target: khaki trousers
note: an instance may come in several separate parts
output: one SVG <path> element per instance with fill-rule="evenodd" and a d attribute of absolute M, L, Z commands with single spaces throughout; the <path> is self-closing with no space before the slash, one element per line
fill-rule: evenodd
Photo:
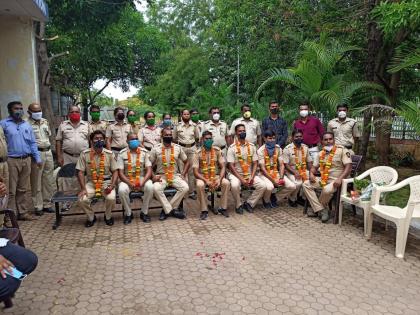
<path fill-rule="evenodd" d="M 132 212 L 129 195 L 130 191 L 131 191 L 129 186 L 124 182 L 120 181 L 118 188 L 118 193 L 122 203 L 124 210 L 125 216 L 130 216 Z M 144 214 L 148 214 L 149 206 L 150 202 L 153 197 L 153 182 L 149 179 L 142 188 L 141 191 L 145 192 L 142 198 L 142 211 Z M 140 179 L 143 180 L 143 178 Z"/>
<path fill-rule="evenodd" d="M 9 177 L 9 195 L 8 208 L 14 210 L 16 214 L 21 215 L 26 213 L 31 206 L 30 174 L 31 172 L 31 159 L 32 158 L 28 157 L 24 159 L 16 158 L 10 158 L 9 156 L 7 163 L 8 163 Z"/>
<path fill-rule="evenodd" d="M 315 190 L 321 188 L 320 179 L 316 177 L 316 182 L 312 183 L 308 180 L 303 183 L 303 190 L 314 212 L 318 212 L 324 209 L 329 209 L 329 203 L 336 189 L 333 185 L 335 178 L 330 178 L 327 185 L 323 187 L 320 197 L 318 198 Z"/>
<path fill-rule="evenodd" d="M 40 210 L 44 208 L 48 208 L 52 207 L 51 198 L 54 192 L 54 188 L 55 184 L 53 181 L 53 169 L 54 165 L 53 158 L 51 150 L 44 152 L 40 151 L 42 163 L 42 167 L 38 168 L 36 163 L 32 160 L 32 168 L 30 177 L 32 194 L 32 199 L 35 209 Z"/>
<path fill-rule="evenodd" d="M 207 200 L 207 194 L 205 191 L 206 186 L 204 181 L 197 179 L 196 181 L 196 185 L 199 204 L 199 209 L 201 209 L 201 211 L 207 211 L 208 207 L 206 206 L 208 205 Z M 230 187 L 230 183 L 227 179 L 223 178 L 221 184 L 220 188 L 221 190 L 221 197 L 219 207 L 225 209 L 226 211 L 227 207 L 227 202 L 228 194 Z M 220 180 L 220 176 L 216 176 L 216 181 Z"/>
<path fill-rule="evenodd" d="M 0 178 L 2 182 L 6 185 L 6 189 L 9 190 L 9 173 L 8 166 L 7 162 L 1 162 L 0 165 Z M 3 227 L 4 221 L 4 215 L 2 214 L 0 214 L 0 228 Z M 8 193 L 7 191 L 6 196 L 7 198 Z M 1 208 L 0 210 L 2 210 Z"/>
<path fill-rule="evenodd" d="M 296 189 L 296 185 L 290 180 L 286 177 L 284 177 L 285 185 L 279 189 L 280 190 L 276 193 L 277 199 L 282 200 L 287 197 L 291 195 Z M 263 199 L 266 203 L 270 202 L 270 198 L 272 193 L 274 189 L 275 188 L 273 184 L 266 176 L 262 175 L 260 175 L 261 180 L 265 183 L 266 187 L 266 191 L 264 192 Z"/>
<path fill-rule="evenodd" d="M 63 178 L 62 183 L 63 181 L 63 191 L 80 191 L 81 189 L 77 179 L 77 173 L 75 177 L 69 178 Z M 79 157 L 75 157 L 71 155 L 69 155 L 63 152 L 63 155 L 64 165 L 72 163 L 77 163 Z"/>
<path fill-rule="evenodd" d="M 253 208 L 264 194 L 267 187 L 265 183 L 259 176 L 255 176 L 253 185 L 252 185 L 255 189 L 250 196 L 247 201 Z M 238 208 L 241 206 L 242 202 L 240 197 L 241 187 L 241 183 L 239 179 L 232 174 L 227 175 L 231 185 L 231 190 L 235 204 L 235 207 Z"/>
<path fill-rule="evenodd" d="M 87 195 L 83 196 L 78 202 L 81 209 L 84 210 L 87 215 L 89 220 L 92 221 L 94 218 L 94 212 L 91 206 L 91 198 L 93 198 L 95 194 L 95 188 L 93 182 L 88 181 L 86 184 Z M 112 215 L 112 210 L 116 209 L 115 208 L 116 202 L 116 193 L 114 188 L 107 196 L 104 192 L 105 204 L 105 215 L 106 219 L 110 219 Z M 110 181 L 104 181 L 103 185 L 103 189 L 109 185 Z"/>
<path fill-rule="evenodd" d="M 163 208 L 166 214 L 170 213 L 174 209 L 178 207 L 183 199 L 188 193 L 189 188 L 187 183 L 179 174 L 175 174 L 173 182 L 171 186 L 177 190 L 176 194 L 173 197 L 169 202 L 164 193 L 165 188 L 167 187 L 167 183 L 165 175 L 161 175 L 161 182 L 157 182 L 153 183 L 153 190 L 155 198 L 159 201 Z"/>
<path fill-rule="evenodd" d="M 293 191 L 289 198 L 293 201 L 296 201 L 299 193 L 301 191 L 302 183 L 303 185 L 302 179 L 297 180 L 295 176 L 296 175 L 290 174 L 289 173 L 285 175 L 289 178 L 287 179 L 291 180 L 294 183 L 296 187 L 295 191 Z M 308 179 L 309 177 L 309 171 L 306 171 L 306 175 Z"/>
<path fill-rule="evenodd" d="M 182 150 L 184 150 L 184 151 L 187 156 L 189 163 L 190 161 L 190 166 L 188 174 L 188 179 L 189 193 L 191 193 L 196 190 L 195 183 L 195 177 L 193 173 L 192 160 L 193 162 L 194 155 L 196 151 L 196 147 L 195 145 L 189 148 L 183 147 L 181 145 Z M 184 165 L 181 160 L 180 163 L 180 171 L 182 174 L 184 167 Z"/>

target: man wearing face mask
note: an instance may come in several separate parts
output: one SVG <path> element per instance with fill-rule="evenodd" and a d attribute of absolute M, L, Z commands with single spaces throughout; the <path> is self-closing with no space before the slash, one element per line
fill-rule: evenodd
<path fill-rule="evenodd" d="M 124 120 L 125 118 L 124 109 L 120 107 L 114 108 L 114 116 L 116 121 L 108 126 L 106 132 L 106 148 L 113 151 L 116 156 L 118 156 L 119 152 L 123 149 L 127 147 L 126 139 L 128 134 L 133 132 L 132 126 Z"/>
<path fill-rule="evenodd" d="M 337 106 L 337 117 L 328 122 L 327 130 L 334 133 L 335 140 L 336 144 L 341 145 L 348 149 L 353 156 L 354 153 L 353 149 L 356 143 L 357 144 L 358 139 L 361 135 L 361 133 L 357 121 L 351 118 L 347 117 L 348 109 L 348 104 L 342 104 Z"/>
<path fill-rule="evenodd" d="M 314 163 L 318 163 L 319 151 L 319 144 L 321 143 L 321 139 L 324 132 L 324 127 L 319 119 L 309 114 L 309 103 L 303 102 L 299 107 L 299 119 L 294 122 L 293 128 L 301 130 L 303 133 L 303 143 L 307 145 L 309 149 L 309 153 Z"/>
<path fill-rule="evenodd" d="M 203 130 L 203 124 L 204 122 L 200 120 L 200 116 L 198 110 L 194 108 L 190 110 L 191 117 L 191 121 L 195 123 L 197 126 L 199 130 L 200 135 L 201 134 Z"/>
<path fill-rule="evenodd" d="M 229 140 L 227 123 L 220 119 L 220 107 L 213 107 L 209 109 L 210 120 L 204 122 L 202 131 L 203 135 L 206 130 L 212 133 L 213 141 L 214 141 L 213 145 L 218 147 L 222 150 L 223 156 L 226 156 L 227 147 L 226 147 Z"/>
<path fill-rule="evenodd" d="M 40 168 L 36 167 L 35 162 L 32 161 L 31 179 L 32 197 L 36 215 L 42 215 L 44 211 L 49 213 L 54 212 L 52 208 L 51 198 L 53 194 L 53 188 L 55 184 L 53 181 L 53 173 L 54 167 L 53 156 L 51 150 L 50 138 L 51 134 L 50 128 L 47 120 L 42 117 L 42 110 L 40 105 L 36 103 L 31 103 L 28 108 L 28 113 L 29 117 L 28 121 L 31 125 L 34 132 L 39 152 L 41 156 L 42 164 Z"/>
<path fill-rule="evenodd" d="M 155 113 L 151 111 L 146 111 L 144 114 L 144 118 L 146 123 L 144 127 L 142 127 L 138 133 L 138 138 L 140 142 L 141 146 L 150 151 L 153 147 L 161 142 L 161 128 L 156 125 L 155 117 Z"/>
<path fill-rule="evenodd" d="M 116 196 L 115 189 L 118 177 L 117 164 L 113 155 L 112 151 L 105 149 L 105 136 L 102 131 L 98 130 L 90 134 L 91 148 L 84 150 L 81 154 L 76 166 L 77 175 L 81 190 L 78 195 L 80 207 L 84 210 L 88 218 L 84 227 L 90 227 L 94 225 L 96 221 L 96 217 L 91 206 L 91 202 L 92 198 L 105 199 L 105 211 L 104 220 L 106 225 L 111 226 L 115 223 L 112 217 L 112 211 L 115 207 L 116 201 Z"/>
<path fill-rule="evenodd" d="M 213 139 L 211 131 L 204 131 L 202 135 L 203 145 L 202 147 L 198 149 L 194 157 L 193 164 L 193 169 L 196 180 L 199 208 L 201 211 L 200 220 L 207 220 L 208 214 L 207 195 L 205 191 L 206 186 L 212 193 L 221 187 L 221 196 L 219 209 L 214 211 L 216 215 L 219 213 L 228 218 L 227 209 L 227 200 L 230 187 L 230 182 L 225 178 L 225 160 L 219 147 L 213 145 Z"/>
<path fill-rule="evenodd" d="M 288 128 L 287 123 L 284 119 L 279 116 L 279 105 L 277 101 L 270 101 L 269 106 L 270 116 L 265 118 L 262 122 L 262 131 L 263 135 L 268 129 L 274 131 L 276 139 L 276 143 L 283 149 L 285 145 L 288 137 Z"/>
<path fill-rule="evenodd" d="M 329 219 L 329 203 L 335 191 L 341 187 L 342 180 L 348 177 L 350 174 L 352 166 L 352 162 L 350 153 L 347 149 L 340 145 L 335 144 L 334 135 L 332 132 L 326 132 L 322 137 L 323 147 L 319 157 L 319 164 L 314 164 L 310 170 L 309 179 L 303 183 L 303 190 L 311 206 L 307 214 L 308 217 L 315 217 L 320 216 L 323 223 L 326 223 Z M 319 199 L 316 193 L 315 189 L 323 188 Z M 318 167 L 321 175 L 319 178 L 314 175 L 317 173 Z"/>
<path fill-rule="evenodd" d="M 8 159 L 7 159 L 9 175 L 9 195 L 8 208 L 13 209 L 17 214 L 19 220 L 31 220 L 34 218 L 28 213 L 31 203 L 30 178 L 31 168 L 31 160 L 34 159 L 39 168 L 42 164 L 41 156 L 38 149 L 33 130 L 30 124 L 23 119 L 23 105 L 19 101 L 9 102 L 7 106 L 10 116 L 0 122 L 2 128 L 3 128 L 8 147 Z"/>
<path fill-rule="evenodd" d="M 259 121 L 251 117 L 251 107 L 247 104 L 243 104 L 241 107 L 242 118 L 238 118 L 233 121 L 229 131 L 230 137 L 230 143 L 234 143 L 235 129 L 237 125 L 241 124 L 245 126 L 246 130 L 246 141 L 247 141 L 255 145 L 261 146 L 262 144 L 261 134 L 261 130 Z"/>
<path fill-rule="evenodd" d="M 118 189 L 118 192 L 125 212 L 124 217 L 124 224 L 128 224 L 131 223 L 133 216 L 130 203 L 130 192 L 135 191 L 143 191 L 142 206 L 140 217 L 143 222 L 147 223 L 151 221 L 150 217 L 148 214 L 149 204 L 153 196 L 152 168 L 149 156 L 149 152 L 145 149 L 140 147 L 140 142 L 136 133 L 129 133 L 127 137 L 128 148 L 122 150 L 118 156 L 117 166 L 120 182 Z"/>
<path fill-rule="evenodd" d="M 283 158 L 285 166 L 286 172 L 286 176 L 295 184 L 296 188 L 293 193 L 289 197 L 289 205 L 292 207 L 297 207 L 297 201 L 302 185 L 309 177 L 309 171 L 312 166 L 312 159 L 309 153 L 308 147 L 303 143 L 303 134 L 301 130 L 296 130 L 296 129 L 292 131 L 292 139 L 293 143 L 287 145 L 283 151 Z"/>
<path fill-rule="evenodd" d="M 94 132 L 94 131 L 99 130 L 105 133 L 108 125 L 108 122 L 104 120 L 100 120 L 100 107 L 97 105 L 91 105 L 89 111 L 89 115 L 90 113 L 91 121 L 87 124 L 89 124 L 89 135 Z"/>

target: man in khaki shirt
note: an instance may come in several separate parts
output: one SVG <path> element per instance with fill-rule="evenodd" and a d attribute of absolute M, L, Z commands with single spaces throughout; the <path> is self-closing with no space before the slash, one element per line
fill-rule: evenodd
<path fill-rule="evenodd" d="M 90 108 L 89 113 L 90 111 L 91 121 L 87 124 L 89 124 L 89 135 L 94 132 L 94 131 L 99 130 L 105 133 L 108 125 L 108 121 L 100 120 L 100 107 L 97 105 L 91 105 Z"/>
<path fill-rule="evenodd" d="M 7 150 L 7 144 L 3 129 L 0 125 L 0 181 L 4 183 L 7 190 L 6 195 L 8 195 L 9 181 L 9 174 L 7 160 L 8 153 Z M 4 221 L 4 215 L 0 213 L 0 228 L 3 227 Z"/>
<path fill-rule="evenodd" d="M 42 117 L 42 110 L 40 105 L 36 103 L 33 103 L 28 106 L 29 123 L 32 127 L 41 157 L 42 163 L 39 168 L 33 160 L 32 165 L 30 179 L 31 182 L 32 198 L 35 209 L 35 214 L 42 215 L 44 211 L 49 213 L 54 212 L 51 207 L 52 207 L 51 198 L 54 192 L 53 172 L 54 168 L 53 155 L 52 155 L 50 139 L 51 133 L 48 121 Z"/>
<path fill-rule="evenodd" d="M 188 160 L 192 161 L 193 158 L 196 151 L 196 143 L 198 142 L 200 135 L 199 129 L 196 123 L 192 122 L 190 119 L 190 110 L 184 109 L 181 113 L 181 121 L 174 127 L 173 132 L 173 138 L 174 142 L 180 145 L 187 156 Z M 195 178 L 191 167 L 188 174 L 188 182 L 190 195 L 192 199 L 196 199 L 194 191 L 195 191 Z"/>
<path fill-rule="evenodd" d="M 219 147 L 222 151 L 223 155 L 226 156 L 227 146 L 229 140 L 228 129 L 227 123 L 220 119 L 220 108 L 216 107 L 212 107 L 209 111 L 210 118 L 211 119 L 203 123 L 202 132 L 209 131 L 211 132 L 214 141 L 213 145 Z"/>
<path fill-rule="evenodd" d="M 297 201 L 303 182 L 309 179 L 309 171 L 312 166 L 312 158 L 309 152 L 308 146 L 303 143 L 303 131 L 294 129 L 292 132 L 292 139 L 293 143 L 291 143 L 284 148 L 283 153 L 283 159 L 286 171 L 286 176 L 295 184 L 296 188 L 293 193 L 289 197 L 289 205 L 292 207 L 297 207 Z"/>
<path fill-rule="evenodd" d="M 225 174 L 225 160 L 219 147 L 213 146 L 213 142 L 212 133 L 209 131 L 204 131 L 202 135 L 203 147 L 198 149 L 194 157 L 193 164 L 193 169 L 196 179 L 199 208 L 201 211 L 200 219 L 205 220 L 208 216 L 207 195 L 204 188 L 208 187 L 209 191 L 214 191 L 221 187 L 221 195 L 220 206 L 218 210 L 213 210 L 215 214 L 220 213 L 226 217 L 228 217 L 227 210 L 227 201 L 230 185 L 229 181 L 224 178 Z"/>
<path fill-rule="evenodd" d="M 124 224 L 128 224 L 131 223 L 133 217 L 130 202 L 130 192 L 142 191 L 145 193 L 142 197 L 142 210 L 140 216 L 143 222 L 147 223 L 151 221 L 148 212 L 150 202 L 153 197 L 152 169 L 149 157 L 149 152 L 145 149 L 140 147 L 140 142 L 136 133 L 130 133 L 127 137 L 128 148 L 122 150 L 118 156 L 117 166 L 119 175 L 120 183 L 118 189 L 118 193 L 122 203 L 125 212 L 124 217 Z M 139 165 L 139 169 L 137 169 L 137 165 Z"/>
<path fill-rule="evenodd" d="M 113 151 L 117 156 L 119 152 L 123 149 L 127 147 L 127 143 L 126 139 L 128 134 L 133 132 L 132 127 L 130 124 L 124 121 L 125 116 L 123 108 L 119 107 L 114 109 L 115 122 L 110 124 L 107 128 L 106 133 L 106 148 Z"/>
<path fill-rule="evenodd" d="M 351 155 L 349 150 L 339 145 L 335 145 L 334 136 L 332 132 L 325 132 L 322 138 L 323 148 L 320 154 L 319 165 L 313 165 L 309 175 L 309 180 L 303 183 L 303 190 L 311 206 L 310 211 L 308 208 L 308 217 L 317 217 L 319 212 L 321 215 L 322 222 L 325 223 L 329 220 L 329 203 L 334 193 L 341 185 L 343 179 L 348 177 L 351 171 L 352 165 Z M 323 188 L 319 199 L 316 193 L 315 189 Z M 319 178 L 315 176 L 318 166 L 322 176 Z"/>
<path fill-rule="evenodd" d="M 334 135 L 336 144 L 343 146 L 349 150 L 352 155 L 354 154 L 355 145 L 361 135 L 361 133 L 357 121 L 351 118 L 347 117 L 348 111 L 348 105 L 344 104 L 337 106 L 337 118 L 330 120 L 327 127 L 327 131 L 332 132 Z"/>
<path fill-rule="evenodd" d="M 249 212 L 252 213 L 255 206 L 259 200 L 264 194 L 266 190 L 266 184 L 260 177 L 256 175 L 258 167 L 258 160 L 257 151 L 255 145 L 246 141 L 246 130 L 244 124 L 237 124 L 235 130 L 237 140 L 228 148 L 227 155 L 227 161 L 230 172 L 228 176 L 231 186 L 232 193 L 235 203 L 236 213 L 243 214 L 244 209 Z M 240 195 L 241 187 L 248 188 L 254 187 L 255 189 L 250 197 L 242 204 Z"/>
<path fill-rule="evenodd" d="M 78 178 L 81 189 L 78 195 L 80 207 L 84 210 L 87 215 L 88 219 L 85 224 L 86 227 L 92 227 L 96 221 L 96 217 L 91 206 L 91 202 L 92 198 L 105 198 L 105 214 L 104 218 L 106 225 L 111 226 L 115 223 L 112 217 L 112 211 L 115 207 L 116 201 L 116 196 L 115 189 L 118 177 L 117 165 L 114 157 L 112 151 L 105 149 L 105 136 L 102 131 L 98 130 L 90 134 L 91 145 L 91 149 L 87 149 L 82 152 L 76 166 L 76 170 L 78 170 Z"/>
<path fill-rule="evenodd" d="M 261 133 L 261 129 L 259 121 L 251 117 L 251 107 L 247 104 L 243 104 L 241 108 L 242 117 L 235 119 L 232 123 L 229 133 L 231 137 L 231 143 L 235 142 L 234 141 L 235 131 L 235 127 L 239 124 L 243 124 L 246 129 L 246 134 L 247 136 L 245 140 L 255 145 L 261 146 L 262 144 Z"/>
<path fill-rule="evenodd" d="M 151 111 L 147 111 L 146 113 L 145 111 L 144 118 L 146 123 L 144 127 L 142 127 L 138 133 L 138 138 L 142 146 L 149 151 L 156 145 L 160 143 L 161 139 L 161 133 L 162 129 L 160 127 L 156 126 L 155 113 Z"/>
<path fill-rule="evenodd" d="M 190 163 L 185 153 L 180 146 L 172 142 L 172 131 L 169 127 L 162 130 L 162 138 L 163 142 L 153 147 L 150 153 L 150 160 L 155 170 L 155 176 L 153 177 L 154 195 L 157 200 L 161 203 L 163 209 L 160 215 L 160 220 L 166 220 L 169 215 L 182 219 L 187 218 L 184 209 L 178 209 L 179 206 L 184 197 L 188 194 L 188 185 L 185 179 L 189 169 Z M 178 190 L 169 203 L 164 193 L 164 191 L 168 185 Z M 180 163 L 184 162 L 182 175 L 180 169 Z"/>

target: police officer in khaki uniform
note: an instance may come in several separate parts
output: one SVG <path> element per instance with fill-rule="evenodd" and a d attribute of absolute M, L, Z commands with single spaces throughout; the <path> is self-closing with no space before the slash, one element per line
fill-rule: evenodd
<path fill-rule="evenodd" d="M 327 127 L 327 131 L 333 132 L 335 139 L 336 144 L 343 146 L 349 150 L 352 155 L 354 154 L 354 147 L 358 140 L 361 135 L 360 129 L 358 124 L 356 120 L 347 117 L 348 111 L 348 104 L 337 105 L 337 118 L 330 120 Z"/>
<path fill-rule="evenodd" d="M 173 132 L 173 138 L 174 142 L 179 144 L 183 149 L 189 161 L 192 161 L 197 148 L 196 145 L 199 139 L 200 135 L 198 126 L 190 120 L 190 110 L 184 109 L 181 113 L 181 121 L 174 127 Z M 188 182 L 190 195 L 192 199 L 196 199 L 195 192 L 195 179 L 192 168 L 191 168 L 188 174 Z"/>
<path fill-rule="evenodd" d="M 210 118 L 211 119 L 203 123 L 203 127 L 202 132 L 206 131 L 210 131 L 212 133 L 213 141 L 214 141 L 213 146 L 217 146 L 221 149 L 224 156 L 226 156 L 227 146 L 229 140 L 228 129 L 227 123 L 220 119 L 220 108 L 216 107 L 212 107 L 209 111 Z"/>
<path fill-rule="evenodd" d="M 296 129 L 292 131 L 292 139 L 293 143 L 291 143 L 284 148 L 283 153 L 283 159 L 286 171 L 286 176 L 295 184 L 296 188 L 293 193 L 289 197 L 289 205 L 292 207 L 297 207 L 297 201 L 302 185 L 305 180 L 309 179 L 309 171 L 312 167 L 312 163 L 313 163 L 311 155 L 310 155 L 308 146 L 303 143 L 303 132 Z"/>
<path fill-rule="evenodd" d="M 91 117 L 91 121 L 87 124 L 89 124 L 89 135 L 94 132 L 94 131 L 99 130 L 105 133 L 108 125 L 108 122 L 104 120 L 100 120 L 100 107 L 97 105 L 91 105 L 90 108 L 89 112 Z"/>
<path fill-rule="evenodd" d="M 108 150 L 112 150 L 117 157 L 119 152 L 123 149 L 127 147 L 127 143 L 126 139 L 128 134 L 133 132 L 132 127 L 130 124 L 124 121 L 125 116 L 123 108 L 119 107 L 114 109 L 114 116 L 116 121 L 108 125 L 106 132 L 106 146 Z"/>
<path fill-rule="evenodd" d="M 116 201 L 116 195 L 115 188 L 118 177 L 117 164 L 112 151 L 105 149 L 105 136 L 102 131 L 98 130 L 90 134 L 91 149 L 87 149 L 82 152 L 76 166 L 78 173 L 78 178 L 81 189 L 78 195 L 80 207 L 84 210 L 87 215 L 88 219 L 85 224 L 86 227 L 92 227 L 96 221 L 96 217 L 91 206 L 91 202 L 92 198 L 105 198 L 105 214 L 104 218 L 106 225 L 111 226 L 115 223 L 112 217 L 112 211 L 115 207 Z"/>
<path fill-rule="evenodd" d="M 7 160 L 7 154 L 8 156 L 7 148 L 7 144 L 3 129 L 0 125 L 0 181 L 4 183 L 7 190 L 6 195 L 8 194 L 9 180 L 9 174 Z M 4 215 L 0 213 L 0 228 L 3 227 L 4 221 Z"/>
<path fill-rule="evenodd" d="M 172 142 L 172 131 L 169 127 L 162 130 L 162 141 L 164 142 L 157 145 L 150 151 L 150 160 L 155 170 L 155 175 L 153 178 L 154 185 L 153 183 L 154 196 L 161 204 L 163 208 L 160 215 L 160 220 L 164 220 L 170 215 L 180 219 L 185 219 L 186 215 L 183 209 L 178 209 L 179 206 L 184 197 L 188 194 L 188 185 L 185 179 L 187 175 L 190 165 L 190 163 L 185 153 L 180 146 Z M 164 193 L 164 191 L 168 185 L 178 190 L 169 203 Z M 184 163 L 182 173 L 181 175 L 180 166 L 181 162 Z"/>
<path fill-rule="evenodd" d="M 31 103 L 28 108 L 28 113 L 29 117 L 28 122 L 32 126 L 39 151 L 41 155 L 42 165 L 38 168 L 34 161 L 32 161 L 31 176 L 31 180 L 32 198 L 35 209 L 35 214 L 42 215 L 44 211 L 49 213 L 54 212 L 51 207 L 52 207 L 51 198 L 53 194 L 55 184 L 53 181 L 53 175 L 54 165 L 50 139 L 51 133 L 48 121 L 42 117 L 42 110 L 40 105 L 36 103 Z"/>
<path fill-rule="evenodd" d="M 204 131 L 202 135 L 203 146 L 197 150 L 193 160 L 193 169 L 196 179 L 199 208 L 201 211 L 200 219 L 205 220 L 208 216 L 207 195 L 204 188 L 208 187 L 209 191 L 214 191 L 219 188 L 221 188 L 221 195 L 220 206 L 216 213 L 220 213 L 226 217 L 228 217 L 227 210 L 227 200 L 230 187 L 230 182 L 225 178 L 225 160 L 219 147 L 213 145 L 213 139 L 211 131 Z"/>
<path fill-rule="evenodd" d="M 257 151 L 260 169 L 260 178 L 264 181 L 267 188 L 263 196 L 263 206 L 266 208 L 275 208 L 279 206 L 277 203 L 277 198 L 283 200 L 296 190 L 296 185 L 286 177 L 284 177 L 285 170 L 283 160 L 283 153 L 281 147 L 276 142 L 276 136 L 273 130 L 265 130 L 264 136 L 265 144 L 260 147 Z M 279 189 L 277 193 L 273 192 L 275 189 Z"/>
<path fill-rule="evenodd" d="M 137 116 L 135 111 L 133 110 L 128 110 L 127 113 L 127 120 L 129 124 L 130 124 L 132 128 L 132 132 L 136 134 L 138 133 L 141 128 L 141 124 L 138 120 L 137 122 Z"/>
<path fill-rule="evenodd" d="M 231 184 L 231 190 L 235 203 L 236 213 L 243 214 L 244 209 L 251 213 L 259 200 L 264 194 L 267 188 L 265 182 L 258 176 L 256 176 L 258 167 L 258 157 L 255 145 L 246 141 L 246 130 L 244 124 L 239 124 L 235 126 L 235 131 L 237 139 L 228 149 L 227 154 L 227 161 L 230 172 L 228 178 Z M 241 187 L 249 188 L 254 187 L 255 189 L 250 197 L 242 204 L 240 195 Z"/>
<path fill-rule="evenodd" d="M 144 118 L 146 123 L 144 127 L 142 127 L 138 133 L 138 138 L 140 142 L 141 146 L 150 151 L 153 147 L 161 142 L 161 133 L 162 129 L 160 127 L 156 126 L 155 113 L 151 111 L 146 111 L 144 114 Z"/>
<path fill-rule="evenodd" d="M 124 218 L 124 224 L 128 224 L 131 223 L 133 217 L 130 202 L 130 192 L 135 191 L 143 191 L 144 193 L 142 200 L 142 208 L 140 216 L 143 222 L 147 223 L 151 221 L 148 212 L 150 202 L 153 197 L 152 169 L 148 151 L 140 147 L 140 142 L 136 133 L 130 133 L 127 137 L 128 148 L 122 150 L 118 156 L 117 166 L 120 182 L 118 189 L 119 196 L 125 211 Z M 137 169 L 137 165 L 139 165 L 139 169 Z"/>
<path fill-rule="evenodd" d="M 200 120 L 200 115 L 197 109 L 195 108 L 194 108 L 190 110 L 191 120 L 193 122 L 196 124 L 199 130 L 200 136 L 203 131 L 203 127 L 204 121 Z"/>
<path fill-rule="evenodd" d="M 314 177 L 319 165 L 314 165 L 311 169 L 309 177 L 309 180 L 303 183 L 303 190 L 310 204 L 312 209 L 308 209 L 308 217 L 317 217 L 319 212 L 323 223 L 326 223 L 329 219 L 328 205 L 334 193 L 341 185 L 343 179 L 347 178 L 351 171 L 352 165 L 351 155 L 349 150 L 340 145 L 336 145 L 334 139 L 334 134 L 331 132 L 325 132 L 322 138 L 323 148 L 320 154 L 319 168 L 321 173 L 321 178 Z M 322 188 L 322 192 L 319 198 L 316 194 L 315 189 Z"/>
<path fill-rule="evenodd" d="M 230 136 L 230 143 L 234 142 L 235 131 L 235 127 L 239 124 L 243 124 L 246 129 L 246 137 L 247 135 L 246 141 L 247 141 L 255 145 L 261 146 L 262 144 L 261 133 L 261 129 L 259 121 L 251 117 L 251 108 L 248 104 L 241 105 L 242 118 L 238 118 L 233 121 L 229 132 Z"/>

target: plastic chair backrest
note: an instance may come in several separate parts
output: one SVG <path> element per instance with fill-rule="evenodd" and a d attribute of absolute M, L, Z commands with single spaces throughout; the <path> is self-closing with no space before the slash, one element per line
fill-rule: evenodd
<path fill-rule="evenodd" d="M 75 176 L 76 174 L 76 163 L 68 163 L 70 164 L 65 164 L 59 171 L 57 175 L 57 178 L 70 178 Z"/>
<path fill-rule="evenodd" d="M 416 175 L 418 176 L 414 176 L 409 179 L 410 185 L 410 193 L 409 202 L 419 202 L 420 200 L 420 175 Z"/>
<path fill-rule="evenodd" d="M 379 166 L 371 169 L 371 171 L 369 175 L 372 182 L 375 183 L 382 183 L 386 185 L 393 184 L 395 184 L 398 179 L 398 174 L 396 170 L 391 167 L 387 166 Z"/>

